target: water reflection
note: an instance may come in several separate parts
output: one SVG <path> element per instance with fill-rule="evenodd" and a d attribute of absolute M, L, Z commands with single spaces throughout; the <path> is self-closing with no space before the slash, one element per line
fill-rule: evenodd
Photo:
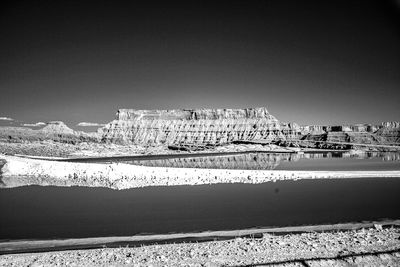
<path fill-rule="evenodd" d="M 326 152 L 324 153 L 306 153 L 302 154 L 294 153 L 254 153 L 220 156 L 189 157 L 175 158 L 151 159 L 127 161 L 124 162 L 138 165 L 158 167 L 175 167 L 198 168 L 229 169 L 243 169 L 266 170 L 279 169 L 279 166 L 284 165 L 286 169 L 291 169 L 291 165 L 296 166 L 304 165 L 312 168 L 310 169 L 318 169 L 320 166 L 322 171 L 321 162 L 328 162 L 337 167 L 342 164 L 349 165 L 354 164 L 355 169 L 359 169 L 358 165 L 363 164 L 363 165 L 370 164 L 370 166 L 379 165 L 389 167 L 389 169 L 400 169 L 400 153 L 392 152 Z M 339 161 L 334 159 L 342 159 Z M 385 162 L 390 164 L 385 164 Z"/>
<path fill-rule="evenodd" d="M 69 187 L 48 187 L 30 186 L 0 190 L 0 208 L 2 212 L 0 223 L 0 239 L 27 239 L 72 238 L 108 236 L 127 236 L 145 233 L 165 234 L 175 232 L 193 232 L 246 229 L 256 227 L 278 227 L 302 225 L 327 224 L 399 219 L 400 212 L 398 208 L 400 189 L 400 178 L 367 178 L 362 179 L 282 181 L 255 185 L 245 184 L 231 184 L 165 187 L 151 187 L 117 191 L 104 188 Z"/>

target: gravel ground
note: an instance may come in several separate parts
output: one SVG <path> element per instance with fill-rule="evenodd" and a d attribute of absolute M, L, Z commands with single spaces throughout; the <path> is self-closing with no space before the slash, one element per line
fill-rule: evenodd
<path fill-rule="evenodd" d="M 347 266 L 351 265 L 374 266 L 400 266 L 400 229 L 395 227 L 382 228 L 378 225 L 374 228 L 353 230 L 349 231 L 291 234 L 279 235 L 264 234 L 262 238 L 238 238 L 230 240 L 195 243 L 186 243 L 144 246 L 131 248 L 130 247 L 64 251 L 54 252 L 4 255 L 0 257 L 0 266 L 244 266 L 248 265 L 269 266 Z"/>

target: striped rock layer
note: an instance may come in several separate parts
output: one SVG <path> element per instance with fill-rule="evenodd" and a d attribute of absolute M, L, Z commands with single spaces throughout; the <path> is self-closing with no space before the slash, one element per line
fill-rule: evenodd
<path fill-rule="evenodd" d="M 116 119 L 106 125 L 101 131 L 101 137 L 102 141 L 117 143 L 122 143 L 147 144 L 151 145 L 158 144 L 199 144 L 201 145 L 212 144 L 210 145 L 228 143 L 234 141 L 242 141 L 263 140 L 267 141 L 290 140 L 297 140 L 301 134 L 298 126 L 294 124 L 285 124 L 281 123 L 264 108 L 249 108 L 245 109 L 198 109 L 188 110 L 184 109 L 170 110 L 145 110 L 123 109 L 117 111 Z"/>

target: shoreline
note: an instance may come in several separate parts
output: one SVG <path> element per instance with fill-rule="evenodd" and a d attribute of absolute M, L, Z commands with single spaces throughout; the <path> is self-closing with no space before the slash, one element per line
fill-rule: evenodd
<path fill-rule="evenodd" d="M 261 150 L 230 151 L 222 152 L 215 152 L 215 151 L 196 153 L 198 152 L 187 152 L 175 154 L 160 154 L 120 155 L 114 156 L 84 157 L 57 157 L 39 156 L 35 156 L 19 154 L 14 154 L 13 156 L 32 159 L 37 159 L 54 161 L 67 162 L 96 162 L 96 163 L 112 161 L 140 160 L 157 160 L 161 159 L 184 158 L 194 158 L 198 157 L 219 156 L 225 156 L 247 154 L 255 153 L 272 154 L 277 154 L 316 153 L 347 153 L 352 150 L 343 150 L 321 149 L 310 149 L 308 150 L 273 150 L 269 151 Z"/>
<path fill-rule="evenodd" d="M 40 185 L 73 186 L 106 187 L 117 190 L 153 186 L 201 185 L 206 184 L 231 183 L 248 183 L 255 184 L 286 180 L 315 179 L 329 179 L 368 178 L 391 177 L 400 178 L 400 170 L 392 171 L 296 171 L 274 170 L 242 170 L 220 169 L 181 168 L 159 167 L 152 167 L 118 163 L 104 164 L 65 162 L 44 160 L 24 158 L 12 156 L 0 155 L 0 160 L 6 161 L 2 168 L 2 177 L 3 187 L 12 187 L 35 184 Z"/>
<path fill-rule="evenodd" d="M 270 151 L 257 150 L 255 151 L 243 151 L 221 152 L 213 152 L 191 153 L 167 154 L 158 154 L 136 155 L 125 155 L 111 156 L 89 157 L 55 157 L 35 156 L 16 154 L 14 156 L 25 158 L 64 162 L 97 162 L 95 163 L 114 161 L 114 162 L 132 160 L 156 160 L 160 159 L 181 158 L 193 158 L 197 157 L 218 156 L 224 156 L 245 154 L 254 153 L 282 154 L 293 154 L 297 152 L 293 151 L 282 151 L 284 150 Z"/>
<path fill-rule="evenodd" d="M 134 155 L 138 156 L 157 155 L 163 154 L 174 155 L 196 154 L 198 152 L 206 154 L 211 153 L 251 152 L 257 151 L 271 153 L 291 153 L 296 152 L 313 153 L 336 152 L 345 152 L 349 150 L 345 149 L 331 149 L 281 146 L 272 144 L 248 143 L 234 144 L 234 143 L 222 145 L 197 151 L 183 151 L 170 149 L 167 145 L 151 146 L 136 144 L 130 144 L 126 145 L 106 143 L 81 142 L 76 144 L 64 143 L 49 140 L 35 141 L 14 141 L 0 140 L 0 153 L 10 155 L 28 155 L 37 157 L 54 158 L 73 158 L 125 156 L 130 156 Z M 377 146 L 378 147 L 357 147 L 352 149 L 367 152 L 399 152 L 400 146 L 396 147 L 390 145 L 390 149 Z"/>
<path fill-rule="evenodd" d="M 384 221 L 356 222 L 352 223 L 325 224 L 321 225 L 307 225 L 279 227 L 270 227 L 254 228 L 235 230 L 209 231 L 185 233 L 151 234 L 147 235 L 121 236 L 58 239 L 40 240 L 13 240 L 0 242 L 0 255 L 28 253 L 35 253 L 57 251 L 76 250 L 95 249 L 107 247 L 108 248 L 115 248 L 128 246 L 131 247 L 137 247 L 145 245 L 164 244 L 178 244 L 190 242 L 202 242 L 217 241 L 239 238 L 259 238 L 266 234 L 279 235 L 284 235 L 297 234 L 311 232 L 317 233 L 326 232 L 357 230 L 365 228 L 374 228 L 381 229 L 384 227 L 400 227 L 400 220 L 386 220 Z"/>
<path fill-rule="evenodd" d="M 275 264 L 284 266 L 288 263 L 316 266 L 332 262 L 353 264 L 357 261 L 361 266 L 363 261 L 371 265 L 379 265 L 388 262 L 393 265 L 400 264 L 400 220 L 318 225 L 260 228 L 253 228 L 237 230 L 147 235 L 37 240 L 11 240 L 0 243 L 0 265 L 8 266 L 23 265 L 34 265 L 103 266 L 106 261 L 108 265 L 129 266 L 146 266 L 150 265 L 175 266 L 185 265 L 220 266 L 230 266 L 260 264 Z M 8 156 L 0 154 L 0 160 L 5 162 L 4 168 L 0 168 L 0 180 L 6 188 L 34 184 L 39 185 L 104 187 L 118 190 L 151 186 L 195 185 L 225 183 L 249 183 L 254 184 L 287 180 L 312 179 L 340 179 L 378 177 L 400 177 L 400 171 L 301 171 L 206 169 L 154 167 L 139 166 L 120 163 L 90 163 L 72 162 L 58 158 Z M 174 155 L 174 157 L 190 157 L 197 153 Z M 141 157 L 156 157 L 160 155 L 141 155 Z M 255 152 L 235 152 L 238 154 Z"/>
<path fill-rule="evenodd" d="M 141 160 L 152 159 L 175 158 L 197 157 L 218 156 L 224 156 L 254 153 L 275 154 L 318 153 L 348 153 L 352 151 L 372 152 L 370 151 L 355 150 L 349 149 L 345 150 L 329 149 L 314 149 L 308 148 L 306 149 L 283 148 L 279 149 L 274 149 L 270 150 L 260 149 L 227 150 L 213 150 L 213 149 L 201 151 L 160 151 L 160 153 L 125 153 L 112 155 L 100 153 L 97 154 L 100 156 L 86 155 L 78 155 L 80 156 L 70 155 L 61 157 L 57 156 L 40 155 L 34 155 L 14 153 L 5 155 L 36 159 L 76 162 L 85 161 L 98 161 L 110 159 L 124 159 Z"/>
<path fill-rule="evenodd" d="M 400 229 L 397 224 L 395 226 L 376 224 L 371 227 L 343 230 L 321 231 L 322 232 L 308 231 L 292 233 L 285 232 L 279 233 L 264 233 L 257 235 L 251 235 L 235 237 L 231 239 L 189 242 L 181 239 L 182 243 L 157 243 L 132 247 L 124 246 L 107 247 L 54 251 L 31 253 L 33 252 L 0 255 L 0 266 L 128 266 L 252 266 L 256 265 L 295 266 L 398 266 L 400 262 Z"/>

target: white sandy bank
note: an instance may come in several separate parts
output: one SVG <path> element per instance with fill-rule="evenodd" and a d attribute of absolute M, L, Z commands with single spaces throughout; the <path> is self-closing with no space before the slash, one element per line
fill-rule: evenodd
<path fill-rule="evenodd" d="M 72 186 L 76 185 L 98 187 L 107 187 L 115 189 L 123 189 L 153 186 L 192 185 L 224 183 L 252 183 L 254 184 L 282 180 L 337 178 L 356 178 L 379 177 L 400 177 L 400 171 L 293 171 L 271 170 L 245 170 L 211 169 L 179 168 L 151 167 L 134 165 L 119 163 L 105 164 L 87 163 L 77 163 L 50 161 L 35 159 L 30 159 L 13 156 L 0 155 L 0 159 L 6 162 L 2 169 L 2 181 L 6 187 L 11 187 L 32 184 L 66 186 Z"/>

